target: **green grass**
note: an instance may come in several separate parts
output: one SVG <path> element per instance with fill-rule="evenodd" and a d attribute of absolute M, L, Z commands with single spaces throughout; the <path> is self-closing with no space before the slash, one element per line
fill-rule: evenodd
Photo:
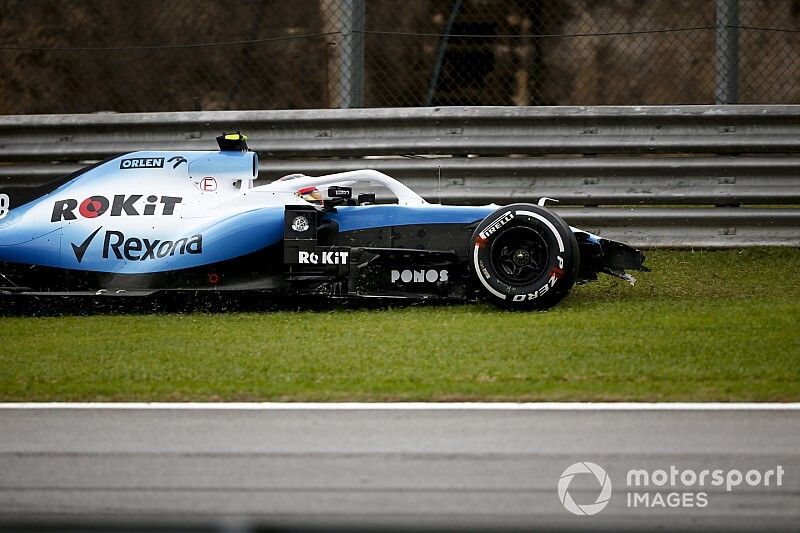
<path fill-rule="evenodd" d="M 0 318 L 0 401 L 198 400 L 431 401 L 465 400 L 800 401 L 800 249 L 750 249 L 711 252 L 652 251 L 647 254 L 652 273 L 641 273 L 635 287 L 607 277 L 600 282 L 577 287 L 567 299 L 549 312 L 527 313 L 501 312 L 487 305 L 391 309 L 248 313 L 120 315 Z"/>

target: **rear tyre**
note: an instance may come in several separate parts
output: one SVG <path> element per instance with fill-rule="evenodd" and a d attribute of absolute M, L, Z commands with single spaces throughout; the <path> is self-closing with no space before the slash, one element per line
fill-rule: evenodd
<path fill-rule="evenodd" d="M 515 204 L 501 208 L 488 216 L 478 225 L 470 241 L 468 263 L 483 297 L 502 308 L 520 310 L 544 309 L 554 305 L 564 298 L 575 282 L 579 266 L 579 252 L 577 242 L 568 224 L 553 212 L 540 206 L 529 204 Z"/>

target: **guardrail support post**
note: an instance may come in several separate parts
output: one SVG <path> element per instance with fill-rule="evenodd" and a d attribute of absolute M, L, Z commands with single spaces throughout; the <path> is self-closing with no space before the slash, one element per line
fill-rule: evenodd
<path fill-rule="evenodd" d="M 341 15 L 340 80 L 340 108 L 347 108 L 363 107 L 364 85 L 364 55 L 365 51 L 364 44 L 365 36 L 363 32 L 365 28 L 365 0 L 341 0 Z"/>
<path fill-rule="evenodd" d="M 716 0 L 716 49 L 715 53 L 716 75 L 715 104 L 733 104 L 738 103 L 739 57 L 739 0 Z"/>

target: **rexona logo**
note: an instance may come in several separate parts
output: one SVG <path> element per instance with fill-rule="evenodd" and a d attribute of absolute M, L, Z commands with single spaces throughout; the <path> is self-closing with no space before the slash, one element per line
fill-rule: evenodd
<path fill-rule="evenodd" d="M 447 282 L 449 278 L 447 270 L 432 270 L 391 270 L 391 283 L 395 283 L 399 281 L 406 283 L 424 283 Z"/>
<path fill-rule="evenodd" d="M 122 159 L 120 163 L 120 169 L 140 169 L 163 168 L 164 164 L 164 157 L 155 157 L 153 158 L 132 158 Z"/>
<path fill-rule="evenodd" d="M 92 219 L 101 216 L 110 210 L 110 216 L 147 216 L 160 215 L 169 216 L 174 215 L 176 205 L 181 203 L 182 197 L 162 196 L 149 195 L 144 202 L 140 202 L 144 195 L 115 195 L 112 200 L 102 196 L 97 195 L 88 197 L 80 202 L 74 199 L 68 199 L 55 201 L 50 222 L 57 222 L 67 220 L 77 220 L 76 211 L 84 218 Z"/>
<path fill-rule="evenodd" d="M 189 237 L 180 238 L 174 241 L 132 237 L 128 238 L 121 231 L 106 230 L 103 242 L 102 253 L 102 259 L 116 258 L 120 260 L 124 258 L 130 261 L 142 261 L 160 259 L 170 256 L 187 254 L 194 255 L 202 253 L 203 240 L 201 234 L 196 234 Z M 80 263 L 94 238 L 102 228 L 98 228 L 79 245 L 72 243 L 72 247 L 78 262 Z"/>
<path fill-rule="evenodd" d="M 299 251 L 298 258 L 299 264 L 313 264 L 334 265 L 347 264 L 348 260 L 349 252 L 345 251 L 337 251 L 315 252 Z"/>

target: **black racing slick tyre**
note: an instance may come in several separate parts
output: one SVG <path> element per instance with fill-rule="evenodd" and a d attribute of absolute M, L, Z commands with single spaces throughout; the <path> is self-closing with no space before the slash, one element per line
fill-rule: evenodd
<path fill-rule="evenodd" d="M 468 262 L 478 287 L 485 298 L 502 308 L 520 310 L 546 309 L 554 305 L 564 298 L 575 282 L 580 260 L 577 242 L 569 226 L 564 220 L 548 209 L 533 204 L 514 204 L 499 209 L 485 218 L 477 227 L 471 238 Z"/>

